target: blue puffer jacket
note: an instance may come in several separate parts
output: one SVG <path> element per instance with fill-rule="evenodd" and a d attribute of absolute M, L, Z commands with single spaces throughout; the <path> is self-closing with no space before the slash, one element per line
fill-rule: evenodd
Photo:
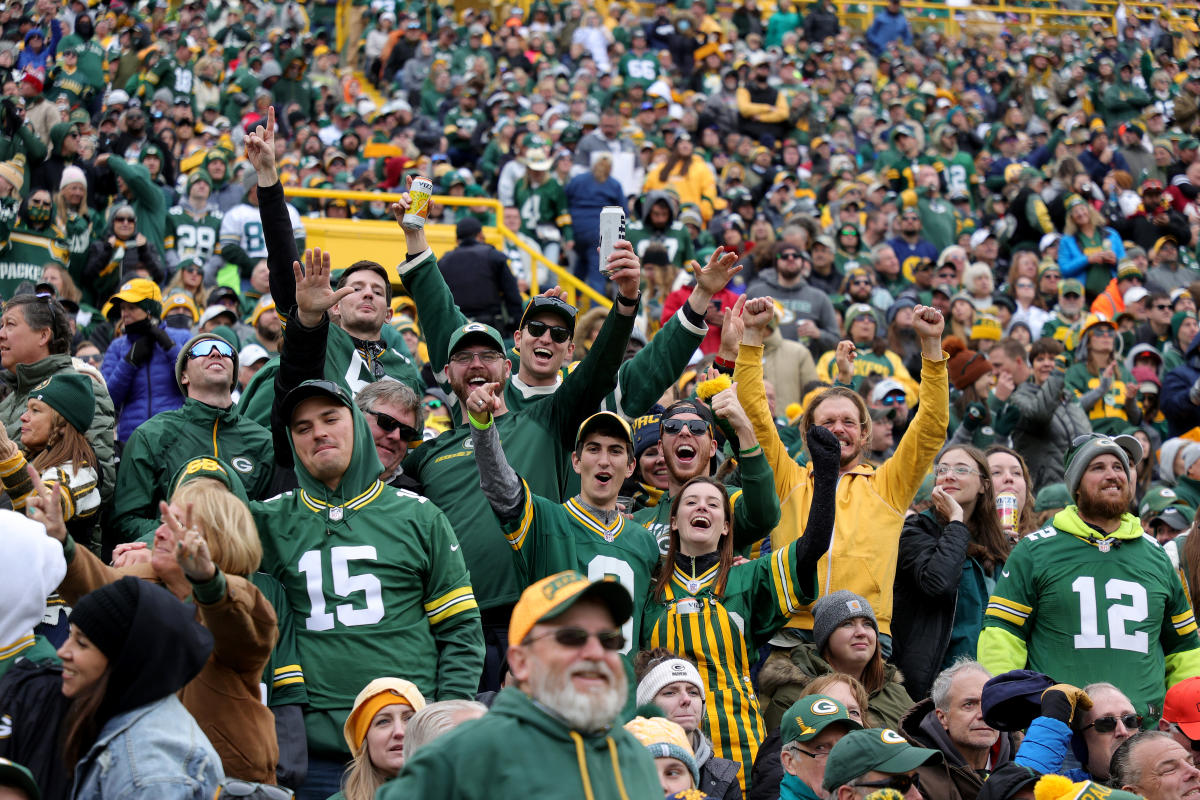
<path fill-rule="evenodd" d="M 1185 355 L 1186 361 L 1168 372 L 1163 378 L 1160 405 L 1168 423 L 1170 437 L 1179 436 L 1200 424 L 1200 407 L 1192 403 L 1189 396 L 1190 389 L 1200 376 L 1200 334 L 1193 338 Z"/>
<path fill-rule="evenodd" d="M 105 354 L 101 370 L 118 413 L 117 440 L 125 442 L 137 427 L 156 414 L 181 407 L 184 399 L 175 379 L 175 364 L 182 347 L 191 337 L 188 329 L 164 328 L 175 343 L 169 352 L 164 351 L 160 345 L 155 345 L 149 362 L 136 367 L 127 360 L 134 338 L 123 335 L 113 340 Z"/>

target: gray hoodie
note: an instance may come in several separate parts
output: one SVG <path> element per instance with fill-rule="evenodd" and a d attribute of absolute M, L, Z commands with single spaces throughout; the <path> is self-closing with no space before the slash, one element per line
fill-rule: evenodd
<path fill-rule="evenodd" d="M 803 320 L 813 320 L 820 330 L 820 338 L 806 343 L 815 358 L 819 357 L 822 353 L 835 347 L 840 337 L 836 315 L 828 295 L 812 287 L 804 280 L 795 286 L 786 288 L 780 285 L 777 270 L 772 268 L 760 272 L 754 282 L 747 289 L 745 294 L 748 299 L 765 296 L 771 296 L 784 310 L 783 318 L 780 324 L 780 330 L 785 339 L 799 340 L 796 329 L 797 323 Z"/>

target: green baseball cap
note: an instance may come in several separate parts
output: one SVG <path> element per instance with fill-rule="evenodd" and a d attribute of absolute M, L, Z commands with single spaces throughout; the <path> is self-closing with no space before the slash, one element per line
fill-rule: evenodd
<path fill-rule="evenodd" d="M 22 790 L 33 800 L 41 800 L 41 792 L 31 771 L 25 766 L 4 758 L 0 758 L 0 786 L 7 786 Z"/>
<path fill-rule="evenodd" d="M 846 724 L 848 731 L 861 729 L 861 724 L 850 717 L 844 705 L 838 701 L 827 696 L 818 694 L 803 697 L 795 703 L 784 713 L 780 725 L 781 740 L 784 745 L 793 742 L 806 742 L 812 739 L 831 724 L 840 722 Z"/>
<path fill-rule="evenodd" d="M 828 791 L 832 792 L 840 786 L 848 784 L 870 771 L 886 773 L 905 773 L 927 763 L 942 761 L 942 755 L 940 751 L 913 746 L 898 733 L 890 728 L 880 729 L 876 728 L 851 731 L 836 744 L 827 758 L 823 786 Z"/>
<path fill-rule="evenodd" d="M 453 355 L 461 344 L 465 344 L 471 341 L 484 342 L 495 346 L 495 349 L 504 354 L 505 350 L 502 337 L 495 328 L 479 322 L 471 322 L 455 330 L 450 336 L 447 351 L 447 358 Z"/>
<path fill-rule="evenodd" d="M 1035 498 L 1034 513 L 1040 513 L 1052 509 L 1062 509 L 1073 504 L 1072 499 L 1065 483 L 1060 482 L 1046 485 L 1039 490 Z"/>
<path fill-rule="evenodd" d="M 1084 288 L 1082 283 L 1076 279 L 1066 279 L 1060 282 L 1058 291 L 1060 297 L 1070 294 L 1075 294 L 1080 296 L 1084 296 Z"/>
<path fill-rule="evenodd" d="M 1139 516 L 1145 516 L 1152 513 L 1158 514 L 1171 507 L 1182 508 L 1189 517 L 1194 513 L 1172 488 L 1165 486 L 1158 486 L 1149 488 L 1139 507 Z"/>

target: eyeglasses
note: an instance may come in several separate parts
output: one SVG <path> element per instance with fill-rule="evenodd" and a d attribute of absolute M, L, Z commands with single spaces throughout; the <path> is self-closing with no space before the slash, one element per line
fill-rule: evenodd
<path fill-rule="evenodd" d="M 504 354 L 494 350 L 487 350 L 483 351 L 460 351 L 450 356 L 449 361 L 457 365 L 464 366 L 471 364 L 477 358 L 483 363 L 487 365 L 496 364 L 504 358 Z"/>
<path fill-rule="evenodd" d="M 609 651 L 620 651 L 625 645 L 625 636 L 618 630 L 611 630 L 592 633 L 580 627 L 567 626 L 558 628 L 551 632 L 535 637 L 530 637 L 525 641 L 529 643 L 546 638 L 553 637 L 558 644 L 573 649 L 578 649 L 584 647 L 588 640 L 594 636 L 599 642 L 602 648 Z"/>
<path fill-rule="evenodd" d="M 973 474 L 980 475 L 979 471 L 965 465 L 938 465 L 934 470 L 935 476 L 942 476 L 952 473 L 961 477 Z"/>
<path fill-rule="evenodd" d="M 432 399 L 424 402 L 423 404 L 424 408 L 429 409 L 438 409 L 443 407 L 443 401 L 436 399 Z"/>
<path fill-rule="evenodd" d="M 661 422 L 662 433 L 672 435 L 679 435 L 685 427 L 691 432 L 693 436 L 703 436 L 709 434 L 709 426 L 707 422 L 703 420 L 685 420 L 677 418 L 669 418 Z"/>
<path fill-rule="evenodd" d="M 777 257 L 778 260 L 795 260 L 800 258 L 800 254 L 796 252 L 790 251 L 787 252 L 779 253 Z"/>
<path fill-rule="evenodd" d="M 857 782 L 851 785 L 858 787 L 876 789 L 881 789 L 886 788 L 895 790 L 902 794 L 907 793 L 910 788 L 919 788 L 920 784 L 919 775 L 915 774 L 910 775 L 906 774 L 897 774 L 884 781 L 864 782 Z"/>
<path fill-rule="evenodd" d="M 1143 720 L 1143 716 L 1132 713 L 1128 713 L 1119 716 L 1111 715 L 1100 717 L 1088 725 L 1084 726 L 1083 730 L 1094 727 L 1098 733 L 1111 733 L 1116 729 L 1116 725 L 1119 720 L 1127 730 L 1136 730 L 1140 728 Z"/>
<path fill-rule="evenodd" d="M 378 427 L 386 433 L 391 433 L 399 430 L 403 439 L 409 441 L 414 441 L 421 438 L 421 434 L 413 427 L 396 419 L 390 415 L 380 412 L 367 410 L 365 413 L 375 416 Z"/>
<path fill-rule="evenodd" d="M 229 343 L 222 340 L 208 339 L 197 343 L 190 348 L 187 354 L 189 358 L 202 358 L 215 353 L 219 356 L 232 359 L 234 354 L 233 348 Z"/>
<path fill-rule="evenodd" d="M 868 278 L 857 278 L 851 280 L 850 285 L 871 285 L 871 280 Z"/>
<path fill-rule="evenodd" d="M 906 403 L 906 396 L 902 393 L 895 393 L 884 396 L 880 401 L 882 405 L 889 406 L 900 405 Z"/>
<path fill-rule="evenodd" d="M 1159 303 L 1152 306 L 1153 310 L 1172 310 L 1172 305 L 1168 304 Z"/>
<path fill-rule="evenodd" d="M 810 752 L 801 748 L 797 744 L 792 744 L 790 748 L 793 751 L 817 760 L 822 760 L 827 758 L 831 749 L 830 745 L 822 745 L 814 752 Z"/>
<path fill-rule="evenodd" d="M 551 340 L 556 343 L 560 344 L 566 342 L 570 336 L 570 331 L 565 326 L 557 325 L 549 325 L 540 321 L 533 320 L 526 323 L 525 328 L 533 338 L 539 338 L 549 330 Z"/>

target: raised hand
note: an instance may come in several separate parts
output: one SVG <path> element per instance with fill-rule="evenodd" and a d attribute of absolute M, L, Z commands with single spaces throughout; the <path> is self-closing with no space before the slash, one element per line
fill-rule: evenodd
<path fill-rule="evenodd" d="M 737 264 L 738 257 L 735 251 L 725 251 L 723 247 L 718 247 L 710 256 L 705 267 L 700 267 L 696 261 L 691 262 L 697 289 L 701 289 L 711 297 L 719 293 L 726 287 L 733 276 L 742 271 L 743 267 Z"/>
<path fill-rule="evenodd" d="M 212 561 L 206 541 L 193 521 L 193 507 L 189 503 L 184 511 L 182 519 L 166 502 L 160 501 L 159 508 L 162 523 L 167 526 L 175 542 L 175 558 L 185 576 L 193 583 L 203 583 L 215 577 L 216 568 Z"/>
<path fill-rule="evenodd" d="M 853 379 L 854 371 L 853 364 L 857 357 L 856 347 L 852 340 L 846 339 L 839 342 L 836 347 L 835 360 L 838 369 L 837 382 L 849 385 Z"/>
<path fill-rule="evenodd" d="M 813 426 L 808 433 L 806 441 L 812 464 L 815 472 L 832 472 L 836 475 L 840 468 L 841 443 L 831 431 L 821 426 Z"/>
<path fill-rule="evenodd" d="M 615 243 L 613 252 L 609 256 L 607 267 L 610 274 L 610 278 L 622 296 L 628 299 L 636 298 L 640 290 L 641 280 L 641 263 L 635 252 L 631 243 L 623 239 Z"/>
<path fill-rule="evenodd" d="M 744 328 L 742 343 L 750 345 L 761 345 L 766 336 L 767 328 L 775 313 L 775 308 L 773 299 L 769 297 L 760 297 L 745 301 L 741 317 Z"/>
<path fill-rule="evenodd" d="M 913 327 L 920 338 L 925 339 L 936 338 L 939 342 L 944 328 L 944 319 L 940 311 L 933 307 L 918 305 L 913 309 Z"/>
<path fill-rule="evenodd" d="M 244 145 L 246 157 L 254 168 L 259 178 L 259 186 L 271 186 L 278 182 L 278 176 L 275 158 L 275 116 L 273 106 L 268 106 L 266 126 L 260 125 L 246 137 Z"/>
<path fill-rule="evenodd" d="M 473 418 L 482 423 L 488 423 L 492 418 L 493 413 L 500 410 L 502 405 L 502 399 L 499 395 L 500 383 L 493 382 L 484 384 L 473 390 L 468 396 L 466 401 L 468 412 Z"/>
<path fill-rule="evenodd" d="M 355 290 L 349 285 L 335 291 L 330 284 L 331 262 L 330 254 L 318 248 L 305 251 L 303 270 L 299 261 L 292 262 L 296 288 L 297 316 L 302 325 L 312 328 L 320 323 L 326 311 Z"/>
<path fill-rule="evenodd" d="M 745 295 L 740 295 L 732 307 L 725 307 L 722 311 L 721 338 L 719 352 L 719 356 L 727 360 L 736 360 L 738 351 L 744 332 L 744 324 L 742 316 L 746 300 Z"/>
<path fill-rule="evenodd" d="M 807 434 L 806 443 L 811 460 L 813 484 L 812 501 L 807 523 L 803 535 L 795 543 L 798 568 L 805 571 L 814 568 L 818 560 L 828 549 L 832 538 L 835 519 L 835 496 L 841 465 L 841 443 L 833 433 L 821 426 L 812 426 Z"/>
<path fill-rule="evenodd" d="M 27 515 L 44 525 L 47 534 L 61 543 L 65 543 L 67 536 L 67 532 L 58 493 L 45 485 L 37 471 L 31 465 L 27 465 L 26 469 L 32 481 L 34 489 L 33 494 L 26 500 L 26 507 Z"/>
<path fill-rule="evenodd" d="M 753 428 L 746 413 L 737 396 L 738 383 L 734 383 L 727 389 L 723 390 L 712 397 L 710 403 L 714 416 L 727 422 L 737 435 L 739 448 L 744 450 L 752 447 L 755 440 Z"/>
<path fill-rule="evenodd" d="M 412 184 L 413 176 L 406 176 L 405 183 L 406 189 L 401 195 L 400 200 L 392 203 L 390 209 L 393 217 L 404 231 L 409 252 L 416 253 L 424 251 L 428 247 L 424 228 L 411 228 L 404 225 L 403 218 L 412 204 L 412 199 L 408 191 Z M 429 215 L 434 217 L 438 208 L 431 198 L 429 202 Z"/>

